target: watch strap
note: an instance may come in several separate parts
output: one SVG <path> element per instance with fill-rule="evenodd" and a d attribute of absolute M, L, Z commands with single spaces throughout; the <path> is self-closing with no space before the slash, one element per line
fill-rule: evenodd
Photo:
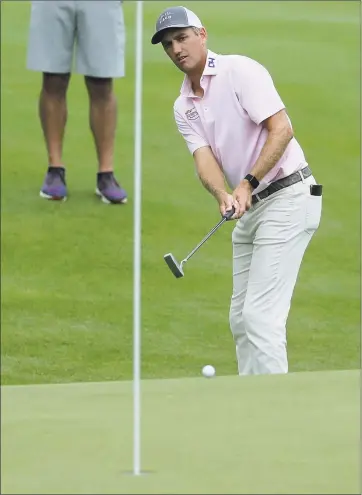
<path fill-rule="evenodd" d="M 256 177 L 250 174 L 247 174 L 244 179 L 245 180 L 246 180 L 250 183 L 253 188 L 254 189 L 255 189 L 259 186 L 259 182 L 256 178 Z"/>

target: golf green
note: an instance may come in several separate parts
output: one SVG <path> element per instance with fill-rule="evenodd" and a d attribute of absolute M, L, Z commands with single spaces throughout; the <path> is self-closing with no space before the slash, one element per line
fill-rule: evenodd
<path fill-rule="evenodd" d="M 147 380 L 142 383 L 142 469 L 147 473 L 140 477 L 132 477 L 132 382 L 20 386 L 5 386 L 2 391 L 2 493 L 10 494 L 185 493 L 209 493 L 348 494 L 359 493 L 359 374 L 355 371 L 343 372 L 321 372 L 289 374 L 284 376 L 195 378 L 160 380 Z"/>

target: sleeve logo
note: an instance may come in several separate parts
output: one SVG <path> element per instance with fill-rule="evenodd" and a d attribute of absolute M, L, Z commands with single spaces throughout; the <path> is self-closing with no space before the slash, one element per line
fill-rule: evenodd
<path fill-rule="evenodd" d="M 188 120 L 197 120 L 199 117 L 199 113 L 198 115 L 197 111 L 195 107 L 191 109 L 190 109 L 185 112 L 185 114 Z"/>

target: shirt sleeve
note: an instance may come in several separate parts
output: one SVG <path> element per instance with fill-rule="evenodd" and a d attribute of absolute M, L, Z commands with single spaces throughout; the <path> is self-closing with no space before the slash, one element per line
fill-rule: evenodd
<path fill-rule="evenodd" d="M 261 122 L 285 108 L 285 106 L 276 89 L 271 76 L 265 67 L 256 61 L 246 57 L 239 57 L 234 66 L 234 87 L 239 100 L 242 106 L 248 114 L 252 121 L 259 125 Z"/>
<path fill-rule="evenodd" d="M 174 115 L 177 126 L 179 131 L 185 140 L 188 148 L 192 155 L 198 149 L 202 147 L 209 146 L 209 144 L 186 120 L 186 119 L 181 116 L 176 107 L 174 107 Z"/>

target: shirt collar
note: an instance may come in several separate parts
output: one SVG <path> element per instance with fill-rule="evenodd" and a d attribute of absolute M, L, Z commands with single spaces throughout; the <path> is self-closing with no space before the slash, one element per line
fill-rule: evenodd
<path fill-rule="evenodd" d="M 212 76 L 217 74 L 218 64 L 218 55 L 210 50 L 208 50 L 206 62 L 202 77 L 207 76 Z M 185 75 L 181 88 L 180 92 L 183 96 L 190 97 L 194 97 L 189 79 L 187 75 Z"/>
<path fill-rule="evenodd" d="M 215 75 L 217 74 L 218 56 L 218 55 L 210 50 L 208 50 L 208 53 L 203 75 Z"/>

